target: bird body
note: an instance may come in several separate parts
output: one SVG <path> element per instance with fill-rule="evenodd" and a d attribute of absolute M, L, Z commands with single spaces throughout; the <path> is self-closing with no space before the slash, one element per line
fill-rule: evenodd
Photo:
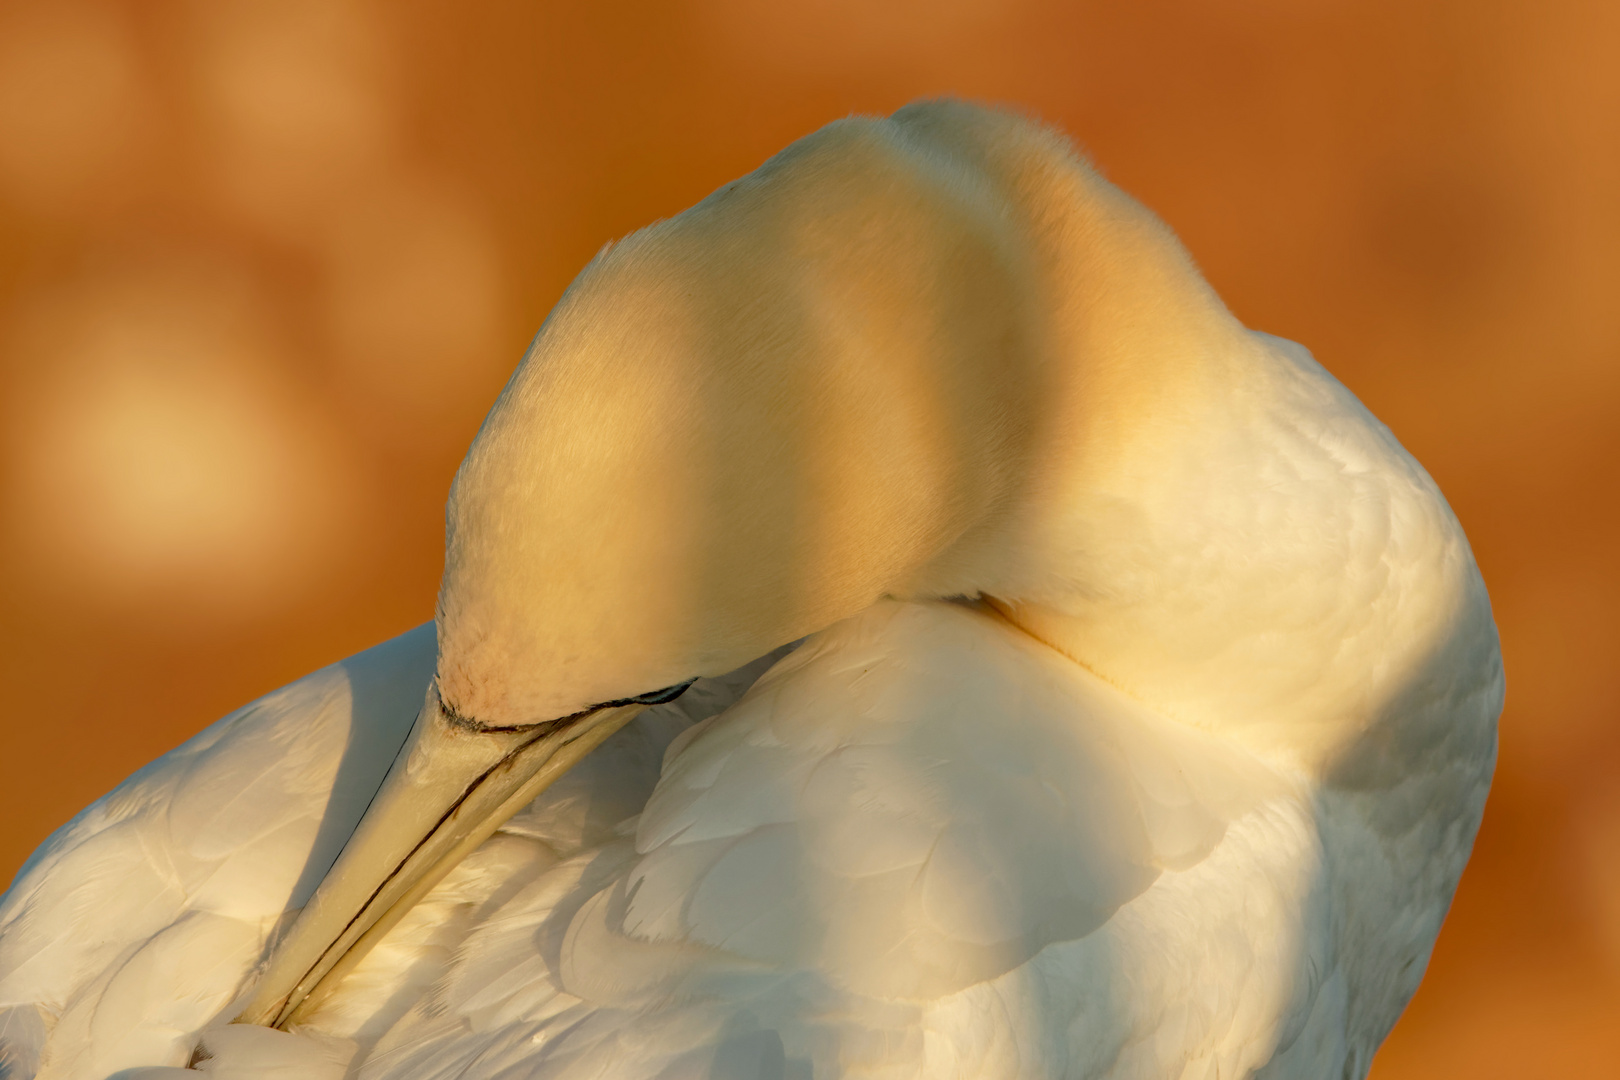
<path fill-rule="evenodd" d="M 1034 124 L 956 103 L 933 103 L 827 127 L 692 209 L 599 255 L 558 305 L 480 432 L 451 492 L 445 578 L 436 622 L 250 705 L 134 777 L 47 842 L 0 905 L 0 1033 L 18 1076 L 85 1077 L 186 1064 L 230 1076 L 497 1077 L 1359 1077 L 1417 984 L 1476 831 L 1492 768 L 1503 678 L 1488 601 L 1462 532 L 1431 480 L 1380 424 L 1299 346 L 1243 329 L 1202 281 L 1169 231 Z M 343 889 L 371 896 L 363 853 L 439 770 L 488 777 L 508 745 L 699 677 L 683 697 L 642 711 L 451 870 L 320 993 L 286 992 L 345 919 Z M 296 1016 L 297 1035 L 224 1022 L 270 993 L 268 1016 Z"/>

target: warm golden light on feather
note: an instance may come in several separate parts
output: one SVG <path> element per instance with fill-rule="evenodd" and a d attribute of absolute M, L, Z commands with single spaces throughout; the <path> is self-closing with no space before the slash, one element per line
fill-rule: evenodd
<path fill-rule="evenodd" d="M 371 946 L 462 857 L 639 709 L 627 698 L 726 672 L 790 642 L 899 601 L 982 598 L 981 623 L 1043 643 L 1124 695 L 1122 726 L 1166 724 L 1220 765 L 1202 795 L 1239 817 L 1301 785 L 1331 790 L 1414 783 L 1425 791 L 1416 822 L 1459 822 L 1416 869 L 1391 864 L 1382 899 L 1409 913 L 1397 930 L 1378 917 L 1333 931 L 1361 951 L 1334 961 L 1337 979 L 1370 1002 L 1338 1037 L 1363 1061 L 1412 991 L 1476 826 L 1493 756 L 1502 677 L 1487 600 L 1462 534 L 1431 481 L 1380 425 L 1299 347 L 1244 330 L 1202 282 L 1175 240 L 1149 213 L 1091 172 L 1056 135 L 1009 115 L 944 101 L 828 126 L 687 211 L 605 250 L 562 298 L 481 430 L 452 489 L 435 684 L 412 735 L 346 849 L 276 951 L 241 1020 L 284 1027 L 306 1020 Z M 1033 961 L 1010 912 L 1042 910 L 1041 889 L 1080 887 L 1035 879 L 1001 899 L 932 893 L 931 909 L 964 940 L 943 938 L 869 985 L 876 994 L 938 992 Z M 1084 889 L 1092 915 L 1040 918 L 1041 934 L 1088 937 L 1168 869 L 1194 869 L 1217 848 L 1225 826 L 1151 817 L 1107 840 L 1125 861 Z"/>

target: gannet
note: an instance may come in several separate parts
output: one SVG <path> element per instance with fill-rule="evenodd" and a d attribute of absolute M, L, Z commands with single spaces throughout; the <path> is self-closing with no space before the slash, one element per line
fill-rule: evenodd
<path fill-rule="evenodd" d="M 826 126 L 687 210 L 604 249 L 557 303 L 477 435 L 449 494 L 444 575 L 434 622 L 250 704 L 138 773 L 46 841 L 0 903 L 0 1029 L 11 1077 L 160 1080 L 190 1075 L 400 1078 L 1360 1077 L 1418 983 L 1477 830 L 1493 766 L 1504 679 L 1488 598 L 1462 530 L 1431 479 L 1385 428 L 1299 345 L 1245 329 L 1221 303 L 1165 224 L 1093 171 L 1059 134 L 1003 111 L 938 100 Z"/>

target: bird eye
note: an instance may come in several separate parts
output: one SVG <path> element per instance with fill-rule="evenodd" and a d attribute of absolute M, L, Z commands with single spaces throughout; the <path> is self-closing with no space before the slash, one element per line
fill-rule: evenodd
<path fill-rule="evenodd" d="M 697 680 L 694 678 L 668 687 L 623 699 L 619 699 L 600 703 L 591 707 L 593 709 L 622 706 L 632 704 L 645 704 L 649 705 L 666 703 L 676 699 Z"/>

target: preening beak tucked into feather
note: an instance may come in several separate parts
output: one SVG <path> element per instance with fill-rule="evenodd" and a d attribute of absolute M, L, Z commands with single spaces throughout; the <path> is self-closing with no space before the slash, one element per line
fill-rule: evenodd
<path fill-rule="evenodd" d="M 1024 225 L 985 210 L 984 194 L 961 181 L 985 173 L 975 141 L 1007 133 L 1003 118 L 963 106 L 943 106 L 890 120 L 841 122 L 811 136 L 685 213 L 623 240 L 588 266 L 554 310 L 475 440 L 450 493 L 436 686 L 363 822 L 276 953 L 242 1021 L 282 1026 L 298 1018 L 427 890 L 509 816 L 658 695 L 622 696 L 696 676 L 721 674 L 863 610 L 885 596 L 954 596 L 998 588 L 985 563 L 1039 452 L 1039 407 L 1052 374 L 1034 299 L 1041 293 Z M 1067 153 L 1053 136 L 1020 126 L 1026 154 Z M 1181 260 L 1171 236 L 1133 208 L 1165 255 Z"/>
<path fill-rule="evenodd" d="M 664 690 L 594 706 L 563 718 L 520 727 L 488 729 L 443 703 L 433 686 L 408 738 L 355 833 L 276 952 L 240 1022 L 286 1027 L 310 1012 L 391 926 L 472 850 L 584 756 L 649 705 L 675 699 L 690 683 L 682 683 Z"/>

